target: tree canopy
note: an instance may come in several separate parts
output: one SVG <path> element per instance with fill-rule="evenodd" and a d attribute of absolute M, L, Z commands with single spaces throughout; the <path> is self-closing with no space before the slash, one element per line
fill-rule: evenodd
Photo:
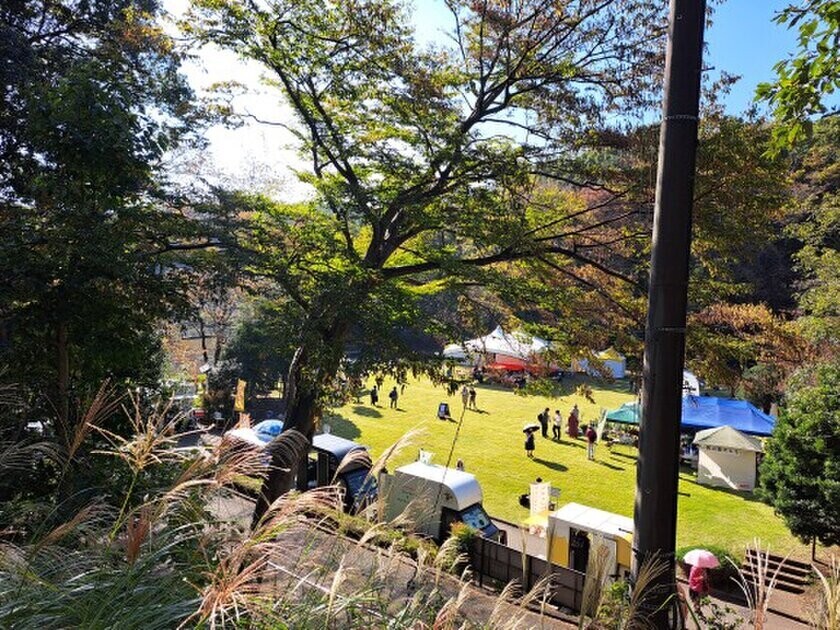
<path fill-rule="evenodd" d="M 0 10 L 0 49 L 16 51 L 3 66 L 3 113 L 0 125 L 0 317 L 10 329 L 10 348 L 0 356 L 6 377 L 45 397 L 40 408 L 48 415 L 57 410 L 61 425 L 66 423 L 74 401 L 96 391 L 104 378 L 154 384 L 159 377 L 159 321 L 184 307 L 185 265 L 180 253 L 209 243 L 197 221 L 201 211 L 188 209 L 164 182 L 159 166 L 166 152 L 195 133 L 192 95 L 179 71 L 180 56 L 158 22 L 159 6 L 154 0 L 5 2 Z"/>
<path fill-rule="evenodd" d="M 776 508 L 794 534 L 806 543 L 815 538 L 826 545 L 840 544 L 840 512 L 836 509 L 840 502 L 840 397 L 840 362 L 836 360 L 804 369 L 790 382 L 788 395 L 771 438 L 767 444 L 765 457 L 761 465 L 761 495 Z"/>
<path fill-rule="evenodd" d="M 556 274 L 573 265 L 599 270 L 614 279 L 633 280 L 599 261 L 583 241 L 601 230 L 614 227 L 641 209 L 633 202 L 608 211 L 609 200 L 621 200 L 623 192 L 605 190 L 607 198 L 578 199 L 543 186 L 547 163 L 554 177 L 571 178 L 565 155 L 573 153 L 583 129 L 606 129 L 609 117 L 656 102 L 667 16 L 660 7 L 644 2 L 581 1 L 560 4 L 547 0 L 509 2 L 450 0 L 451 44 L 426 47 L 415 42 L 409 16 L 403 4 L 384 0 L 334 0 L 323 3 L 273 1 L 259 4 L 212 0 L 195 0 L 183 28 L 202 42 L 212 42 L 262 64 L 294 112 L 294 120 L 282 121 L 296 136 L 310 167 L 301 177 L 312 185 L 316 195 L 310 203 L 280 206 L 253 197 L 243 208 L 253 213 L 255 229 L 245 237 L 255 271 L 275 282 L 303 314 L 286 388 L 286 427 L 311 435 L 351 336 L 372 342 L 381 357 L 389 348 L 406 347 L 399 333 L 421 322 L 424 297 L 452 289 L 469 298 L 469 287 L 489 287 L 506 302 L 539 285 L 539 277 L 520 266 L 534 261 Z M 560 303 L 559 287 L 543 282 L 542 293 Z M 440 320 L 430 320 L 423 327 L 434 328 Z"/>
<path fill-rule="evenodd" d="M 814 117 L 830 116 L 837 113 L 837 106 L 826 102 L 840 84 L 840 4 L 834 0 L 808 0 L 803 3 L 791 4 L 777 15 L 776 22 L 798 29 L 798 50 L 787 59 L 779 61 L 775 66 L 776 78 L 773 82 L 759 84 L 756 92 L 757 98 L 767 101 L 772 107 L 778 123 L 774 130 L 775 150 L 790 147 L 810 133 Z"/>

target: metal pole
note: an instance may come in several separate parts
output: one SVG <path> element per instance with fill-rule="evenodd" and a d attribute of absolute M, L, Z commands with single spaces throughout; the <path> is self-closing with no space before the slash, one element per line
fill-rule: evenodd
<path fill-rule="evenodd" d="M 651 593 L 646 607 L 656 612 L 651 620 L 657 628 L 669 628 L 667 608 L 675 587 L 675 557 L 679 448 L 684 358 L 688 275 L 703 39 L 706 0 L 671 0 L 669 36 L 666 58 L 663 118 L 661 125 L 647 323 L 646 328 L 638 467 L 635 506 L 634 575 L 638 576 L 639 569 L 646 558 L 657 557 L 667 562 L 667 570 Z"/>

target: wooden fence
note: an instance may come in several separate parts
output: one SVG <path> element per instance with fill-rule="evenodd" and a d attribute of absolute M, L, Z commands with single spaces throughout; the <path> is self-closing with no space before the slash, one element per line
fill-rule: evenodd
<path fill-rule="evenodd" d="M 541 580 L 547 578 L 548 602 L 576 613 L 581 611 L 585 574 L 549 562 L 526 554 L 489 539 L 478 537 L 474 542 L 470 554 L 470 564 L 478 581 L 482 586 L 486 583 L 500 589 L 512 580 L 516 580 L 522 585 L 523 591 L 528 591 Z"/>

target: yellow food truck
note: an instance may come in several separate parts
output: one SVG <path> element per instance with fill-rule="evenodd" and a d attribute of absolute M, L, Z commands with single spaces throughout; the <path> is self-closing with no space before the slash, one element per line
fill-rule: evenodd
<path fill-rule="evenodd" d="M 559 509 L 548 514 L 545 534 L 546 542 L 546 558 L 553 563 L 586 573 L 590 549 L 596 543 L 605 545 L 609 553 L 609 565 L 611 574 L 617 577 L 624 577 L 630 573 L 633 532 L 633 520 L 627 517 L 577 503 L 568 503 Z"/>

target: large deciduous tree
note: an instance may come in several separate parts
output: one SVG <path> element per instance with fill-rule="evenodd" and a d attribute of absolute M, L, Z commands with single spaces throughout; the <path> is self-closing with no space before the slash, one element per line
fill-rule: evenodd
<path fill-rule="evenodd" d="M 195 0 L 186 27 L 201 39 L 229 48 L 264 65 L 295 114 L 288 122 L 312 168 L 303 177 L 316 189 L 315 201 L 299 208 L 263 208 L 255 250 L 263 251 L 262 272 L 279 283 L 305 314 L 287 384 L 287 426 L 311 435 L 323 396 L 339 366 L 347 338 L 355 328 L 376 335 L 416 318 L 417 294 L 432 285 L 497 285 L 513 294 L 518 284 L 500 272 L 528 259 L 574 273 L 574 265 L 625 278 L 599 261 L 583 243 L 597 229 L 617 224 L 641 210 L 633 200 L 604 209 L 624 193 L 606 190 L 607 198 L 542 205 L 539 201 L 541 167 L 575 151 L 580 134 L 602 128 L 609 116 L 655 102 L 666 19 L 661 7 L 644 2 L 525 0 L 448 0 L 452 26 L 449 46 L 422 46 L 415 41 L 409 17 L 401 3 L 379 0 L 286 1 L 246 2 Z"/>
<path fill-rule="evenodd" d="M 815 124 L 813 136 L 792 153 L 794 197 L 791 210 L 792 218 L 786 232 L 802 246 L 793 254 L 801 281 L 798 285 L 801 314 L 800 322 L 805 335 L 816 344 L 822 354 L 828 355 L 840 352 L 840 196 L 840 119 L 830 118 Z"/>
<path fill-rule="evenodd" d="M 159 345 L 156 320 L 173 312 L 184 266 L 176 264 L 171 252 L 197 247 L 195 225 L 187 214 L 174 208 L 160 181 L 158 167 L 163 154 L 191 133 L 191 94 L 178 71 L 180 61 L 171 41 L 158 24 L 159 6 L 155 0 L 38 0 L 30 2 L 5 2 L 0 9 L 0 47 L 6 52 L 2 66 L 2 111 L 0 127 L 0 319 L 11 329 L 10 345 L 0 357 L 8 377 L 47 397 L 41 413 L 57 412 L 59 434 L 72 429 L 73 401 L 96 389 L 103 378 L 154 383 L 157 376 Z"/>

